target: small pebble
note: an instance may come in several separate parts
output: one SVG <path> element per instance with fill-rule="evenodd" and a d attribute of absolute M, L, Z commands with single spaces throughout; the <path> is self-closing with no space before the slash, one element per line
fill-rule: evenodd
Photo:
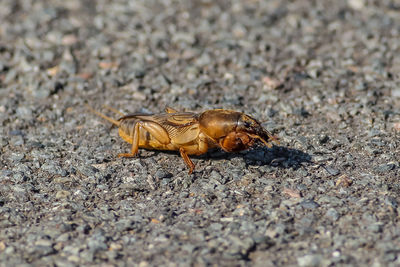
<path fill-rule="evenodd" d="M 330 210 L 329 208 L 325 215 L 326 217 L 333 221 L 337 221 L 339 218 L 339 214 L 334 208 L 330 208 Z"/>
<path fill-rule="evenodd" d="M 319 266 L 322 260 L 322 256 L 320 255 L 306 255 L 301 257 L 300 256 L 297 260 L 297 264 L 298 262 L 299 266 L 310 267 Z"/>
<path fill-rule="evenodd" d="M 57 192 L 55 197 L 57 198 L 55 199 L 64 199 L 68 198 L 71 194 L 69 191 L 61 190 Z"/>
<path fill-rule="evenodd" d="M 386 163 L 388 164 L 383 164 L 376 167 L 375 166 L 375 171 L 379 172 L 380 173 L 385 173 L 396 168 L 396 164 L 394 163 Z"/>
<path fill-rule="evenodd" d="M 314 201 L 312 200 L 305 200 L 301 202 L 300 201 L 299 205 L 304 208 L 307 209 L 314 209 L 319 207 L 320 205 Z"/>

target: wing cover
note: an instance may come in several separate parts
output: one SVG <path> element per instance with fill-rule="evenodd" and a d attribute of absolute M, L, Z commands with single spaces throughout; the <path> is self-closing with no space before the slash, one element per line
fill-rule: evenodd
<path fill-rule="evenodd" d="M 198 114 L 189 112 L 178 112 L 174 113 L 167 113 L 146 115 L 142 114 L 134 114 L 125 116 L 119 120 L 131 118 L 137 119 L 143 121 L 148 121 L 156 123 L 163 127 L 167 131 L 172 143 L 177 144 L 186 144 L 191 142 L 195 140 L 198 136 L 200 132 L 198 120 Z"/>

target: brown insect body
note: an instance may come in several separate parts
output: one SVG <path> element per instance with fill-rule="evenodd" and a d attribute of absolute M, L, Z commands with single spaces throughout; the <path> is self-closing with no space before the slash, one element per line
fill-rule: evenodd
<path fill-rule="evenodd" d="M 108 117 L 103 114 L 96 111 L 89 107 L 94 113 L 111 122 L 119 128 L 119 134 L 125 142 L 132 144 L 131 153 L 120 154 L 119 156 L 126 157 L 132 157 L 137 155 L 139 148 L 162 150 L 180 151 L 181 156 L 190 169 L 189 174 L 193 171 L 195 166 L 187 155 L 200 155 L 206 153 L 210 148 L 219 147 L 228 152 L 240 151 L 251 147 L 257 139 L 264 143 L 266 146 L 271 147 L 270 141 L 280 142 L 273 136 L 254 119 L 243 113 L 230 110 L 217 109 L 213 110 L 208 110 L 200 114 L 189 112 L 179 112 L 170 108 L 165 109 L 167 113 L 155 114 L 135 114 L 124 116 L 117 120 Z"/>

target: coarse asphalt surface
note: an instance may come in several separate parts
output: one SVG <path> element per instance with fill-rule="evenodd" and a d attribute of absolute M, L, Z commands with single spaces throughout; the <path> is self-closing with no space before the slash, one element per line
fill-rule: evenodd
<path fill-rule="evenodd" d="M 186 1 L 164 0 L 156 1 L 0 0 L 0 266 L 336 266 L 400 266 L 399 178 L 400 168 L 400 3 L 395 0 L 324 0 L 216 1 L 206 0 Z M 130 159 L 116 157 L 130 149 L 108 122 L 89 112 L 85 103 L 112 117 L 119 117 L 103 106 L 108 105 L 126 114 L 137 112 L 160 113 L 167 106 L 180 110 L 200 111 L 216 108 L 232 109 L 244 112 L 260 120 L 266 128 L 279 137 L 281 144 L 270 149 L 259 146 L 251 150 L 234 154 L 214 150 L 193 159 L 196 169 L 191 176 L 178 153 L 140 150 L 139 157 Z"/>

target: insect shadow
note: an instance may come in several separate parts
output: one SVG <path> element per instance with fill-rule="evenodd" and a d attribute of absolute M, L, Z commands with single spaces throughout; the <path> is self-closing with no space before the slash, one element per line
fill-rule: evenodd
<path fill-rule="evenodd" d="M 261 146 L 259 146 L 252 149 L 236 153 L 228 153 L 217 148 L 211 150 L 205 154 L 198 156 L 192 155 L 191 158 L 202 160 L 230 160 L 236 158 L 242 158 L 248 166 L 260 166 L 269 165 L 281 168 L 292 168 L 297 169 L 304 163 L 312 163 L 312 156 L 309 154 L 300 150 L 281 146 L 273 146 L 272 148 L 268 148 Z M 151 155 L 146 156 L 147 153 L 142 153 L 140 157 L 143 158 L 151 157 L 152 155 L 160 153 L 173 155 L 177 155 L 177 153 L 173 151 L 161 151 L 147 150 L 147 152 L 151 152 Z"/>
<path fill-rule="evenodd" d="M 243 158 L 246 164 L 252 166 L 257 166 L 270 165 L 279 167 L 284 168 L 294 168 L 296 169 L 302 165 L 302 163 L 308 163 L 312 161 L 312 156 L 309 154 L 300 150 L 281 146 L 274 146 L 271 148 L 261 147 L 261 146 L 253 149 L 242 152 L 236 153 L 226 153 L 222 151 L 218 151 L 209 153 L 209 158 L 217 160 L 220 159 L 231 159 L 239 157 Z"/>

